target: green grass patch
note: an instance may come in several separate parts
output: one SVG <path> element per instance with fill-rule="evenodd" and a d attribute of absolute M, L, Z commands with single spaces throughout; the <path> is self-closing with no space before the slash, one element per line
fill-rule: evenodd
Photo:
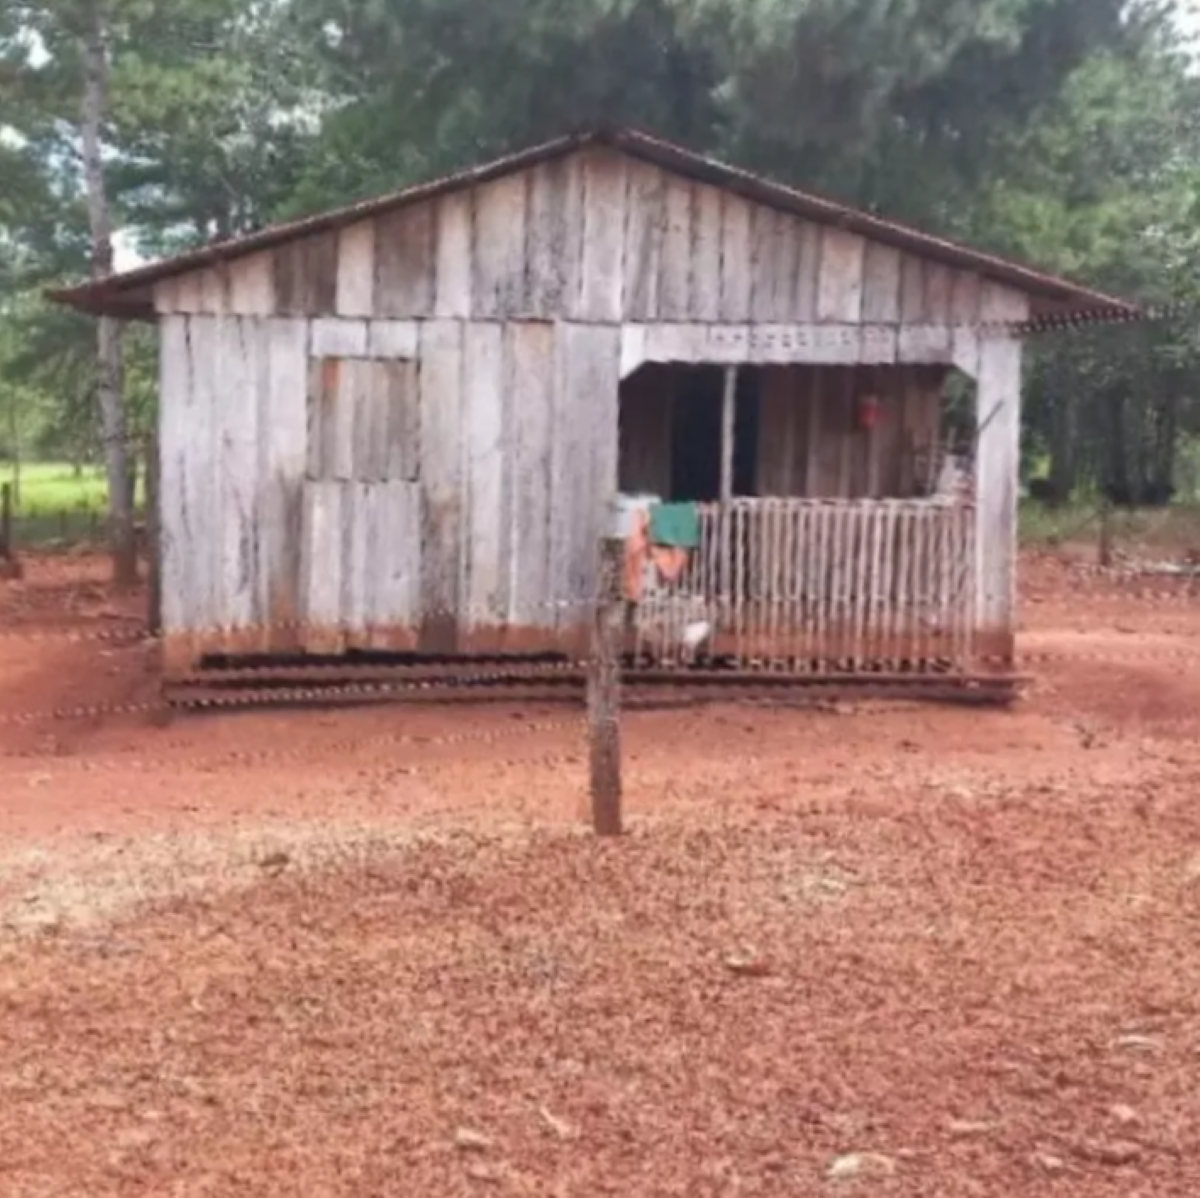
<path fill-rule="evenodd" d="M 107 501 L 107 481 L 102 467 L 89 466 L 77 471 L 70 463 L 52 462 L 22 463 L 19 474 L 19 492 L 14 509 L 14 533 L 18 547 L 45 549 L 100 541 L 105 537 Z M 0 483 L 13 483 L 15 473 L 11 462 L 0 462 Z M 142 484 L 139 479 L 136 501 L 139 512 L 143 506 L 144 496 Z"/>
<path fill-rule="evenodd" d="M 103 510 L 107 500 L 107 485 L 103 471 L 97 467 L 85 467 L 78 473 L 70 463 L 40 462 L 22 464 L 19 473 L 19 491 L 16 508 L 21 516 L 30 518 L 58 514 L 65 511 Z M 15 483 L 17 475 L 12 463 L 1 463 L 0 468 L 0 483 Z"/>

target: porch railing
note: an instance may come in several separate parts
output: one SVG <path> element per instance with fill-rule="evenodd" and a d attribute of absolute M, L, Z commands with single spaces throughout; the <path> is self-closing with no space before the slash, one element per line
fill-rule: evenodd
<path fill-rule="evenodd" d="M 639 654 L 668 661 L 691 654 L 688 632 L 707 622 L 711 633 L 702 650 L 713 656 L 734 658 L 738 663 L 813 672 L 873 669 L 940 671 L 966 664 L 971 655 L 974 607 L 974 508 L 967 503 L 933 499 L 851 501 L 760 498 L 736 498 L 724 517 L 717 504 L 701 508 L 701 542 L 684 574 L 674 583 L 649 589 L 637 609 L 636 646 Z"/>

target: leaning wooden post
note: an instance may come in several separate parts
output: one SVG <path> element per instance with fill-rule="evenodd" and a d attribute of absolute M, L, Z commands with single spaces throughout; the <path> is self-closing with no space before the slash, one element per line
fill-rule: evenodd
<path fill-rule="evenodd" d="M 588 705 L 591 803 L 594 833 L 601 836 L 619 836 L 622 831 L 622 790 L 620 744 L 620 653 L 624 603 L 621 580 L 625 546 L 622 538 L 606 536 L 600 540 L 598 585 L 588 675 Z"/>
<path fill-rule="evenodd" d="M 144 479 L 145 526 L 148 583 L 147 598 L 147 620 L 149 635 L 158 637 L 162 630 L 161 548 L 160 541 L 159 502 L 159 464 L 157 438 L 151 434 L 146 437 Z"/>
<path fill-rule="evenodd" d="M 719 499 L 719 559 L 721 575 L 721 597 L 727 604 L 730 600 L 734 573 L 732 555 L 732 506 L 734 483 L 734 448 L 736 400 L 737 366 L 730 366 L 725 369 L 721 416 Z"/>

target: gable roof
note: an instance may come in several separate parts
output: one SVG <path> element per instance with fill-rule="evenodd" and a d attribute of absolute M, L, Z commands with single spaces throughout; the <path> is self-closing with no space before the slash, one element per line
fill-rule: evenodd
<path fill-rule="evenodd" d="M 1008 285 L 1027 294 L 1057 312 L 1134 314 L 1136 305 L 1040 271 L 778 183 L 699 154 L 635 129 L 596 129 L 567 135 L 443 178 L 209 245 L 98 280 L 46 292 L 51 299 L 89 312 L 131 317 L 151 317 L 154 311 L 145 290 L 162 281 L 401 208 L 504 177 L 592 146 L 608 147 L 672 173 L 734 192 L 752 201 L 825 225 L 834 226 L 886 245 Z"/>

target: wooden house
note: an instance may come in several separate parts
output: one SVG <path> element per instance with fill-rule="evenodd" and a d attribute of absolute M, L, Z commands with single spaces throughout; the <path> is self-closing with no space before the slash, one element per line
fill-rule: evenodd
<path fill-rule="evenodd" d="M 1011 660 L 1015 619 L 1016 509 L 1023 321 L 1043 314 L 1129 310 L 1103 294 L 738 171 L 639 132 L 607 131 L 566 137 L 455 176 L 197 250 L 54 295 L 80 309 L 157 322 L 161 346 L 160 452 L 163 614 L 169 672 L 182 675 L 216 656 L 396 651 L 459 655 L 575 652 L 587 634 L 599 543 L 617 491 L 697 503 L 701 540 L 684 571 L 642 597 L 631 636 L 649 654 L 671 651 L 661 629 L 702 612 L 713 630 L 706 652 L 812 671 L 965 668 L 983 659 Z M 947 380 L 955 375 L 971 405 L 955 459 L 947 458 Z"/>

